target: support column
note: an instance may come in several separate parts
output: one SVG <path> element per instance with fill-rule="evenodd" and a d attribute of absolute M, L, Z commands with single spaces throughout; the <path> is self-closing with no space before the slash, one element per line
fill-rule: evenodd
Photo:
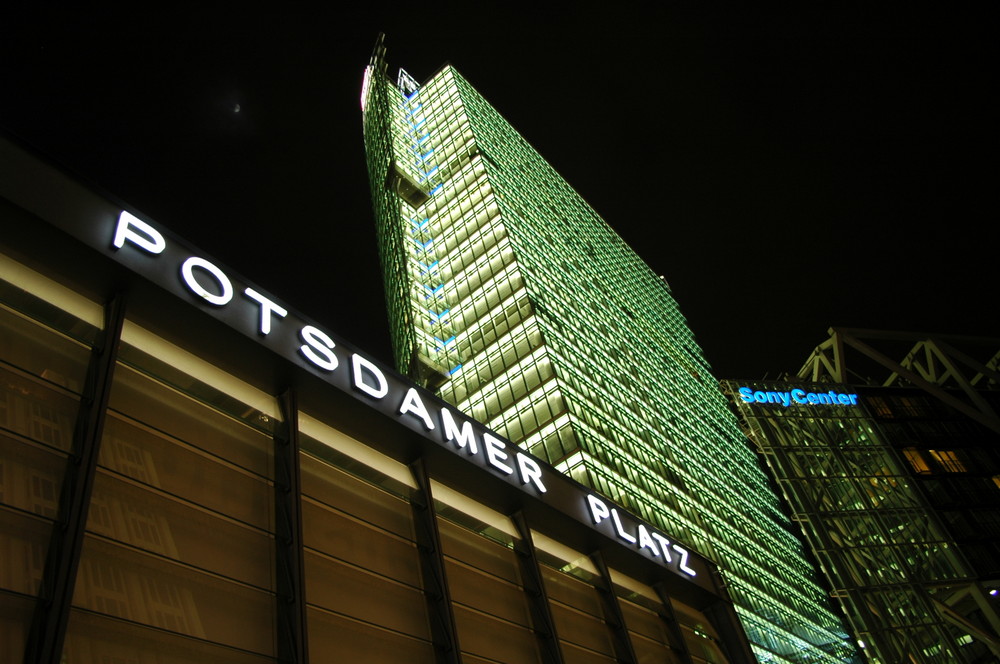
<path fill-rule="evenodd" d="M 418 459 L 409 466 L 418 487 L 411 501 L 425 596 L 428 604 L 432 640 L 435 648 L 436 660 L 439 664 L 461 664 L 461 654 L 451 598 L 445 572 L 445 564 L 429 478 L 422 459 Z"/>
<path fill-rule="evenodd" d="M 518 532 L 519 538 L 515 541 L 514 549 L 519 565 L 525 593 L 528 599 L 529 609 L 533 628 L 539 642 L 540 652 L 543 664 L 563 664 L 563 658 L 555 626 L 531 534 L 530 528 L 523 513 L 519 511 L 510 516 Z"/>
<path fill-rule="evenodd" d="M 281 661 L 290 664 L 305 664 L 308 660 L 308 649 L 303 548 L 301 497 L 302 490 L 300 464 L 297 398 L 294 390 L 289 389 L 278 398 L 282 420 L 274 436 L 275 473 L 274 484 L 275 514 L 277 635 L 278 654 Z"/>
<path fill-rule="evenodd" d="M 100 447 L 125 314 L 125 296 L 119 292 L 104 308 L 104 325 L 93 347 L 75 426 L 72 449 L 60 493 L 59 511 L 47 554 L 39 596 L 25 646 L 24 664 L 60 664 L 66 634 L 73 591 L 75 586 Z"/>
<path fill-rule="evenodd" d="M 662 612 L 658 612 L 666 627 L 667 631 L 676 643 L 683 662 L 692 662 L 690 651 L 683 633 L 683 629 L 677 620 L 670 598 L 664 587 L 662 582 L 656 582 L 652 587 L 656 594 L 663 608 Z"/>
<path fill-rule="evenodd" d="M 599 578 L 596 586 L 602 601 L 605 621 L 611 630 L 616 660 L 621 664 L 639 664 L 632 645 L 618 598 L 615 593 L 609 571 L 599 551 L 594 551 L 589 557 L 599 573 Z"/>
<path fill-rule="evenodd" d="M 721 641 L 720 647 L 732 664 L 752 664 L 757 661 L 736 610 L 728 589 L 728 585 L 718 571 L 713 572 L 714 584 L 718 594 L 721 599 L 702 609 L 703 613 L 719 634 Z"/>

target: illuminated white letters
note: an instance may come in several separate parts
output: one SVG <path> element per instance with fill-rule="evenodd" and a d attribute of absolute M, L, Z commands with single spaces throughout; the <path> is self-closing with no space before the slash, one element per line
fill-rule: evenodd
<path fill-rule="evenodd" d="M 503 462 L 509 458 L 508 454 L 504 451 L 504 442 L 487 433 L 483 433 L 483 442 L 488 462 L 497 469 L 508 475 L 513 474 L 514 469 Z"/>
<path fill-rule="evenodd" d="M 281 318 L 287 316 L 287 310 L 248 286 L 243 293 L 250 299 L 260 304 L 260 317 L 259 330 L 261 334 L 266 335 L 270 333 L 271 327 L 271 316 L 276 315 Z"/>
<path fill-rule="evenodd" d="M 305 342 L 299 350 L 306 359 L 316 366 L 326 371 L 334 371 L 338 365 L 337 357 L 333 352 L 335 344 L 327 334 L 311 325 L 307 325 L 299 331 L 301 340 Z"/>
<path fill-rule="evenodd" d="M 517 452 L 516 457 L 519 473 L 520 480 L 522 484 L 533 484 L 541 493 L 545 493 L 547 490 L 542 481 L 542 473 L 541 468 L 536 461 L 521 452 Z"/>
<path fill-rule="evenodd" d="M 652 551 L 653 555 L 658 555 L 659 551 L 648 530 L 643 524 L 639 524 L 638 529 L 638 540 L 639 548 L 648 548 Z"/>
<path fill-rule="evenodd" d="M 636 543 L 636 537 L 626 532 L 623 527 L 617 510 L 613 509 L 611 511 L 612 520 L 614 524 L 617 535 L 622 539 L 633 544 Z"/>
<path fill-rule="evenodd" d="M 382 399 L 388 392 L 388 385 L 384 375 L 376 365 L 356 353 L 352 354 L 352 364 L 353 384 L 355 388 L 366 394 L 377 399 Z M 371 385 L 365 379 L 366 376 L 371 378 L 375 384 Z"/>
<path fill-rule="evenodd" d="M 407 392 L 399 409 L 399 414 L 413 414 L 422 420 L 427 430 L 433 430 L 434 426 L 430 416 L 417 391 L 414 387 L 410 387 Z"/>
<path fill-rule="evenodd" d="M 123 247 L 125 241 L 128 240 L 136 246 L 151 254 L 159 254 L 167 247 L 163 236 L 150 225 L 140 220 L 126 211 L 121 211 L 112 244 L 114 248 L 119 249 Z"/>
<path fill-rule="evenodd" d="M 183 281 L 191 291 L 213 305 L 222 306 L 226 304 L 233 298 L 233 288 L 229 279 L 218 267 L 206 260 L 199 257 L 190 257 L 182 263 L 181 272 Z M 204 288 L 194 277 L 194 268 L 199 268 L 211 275 L 219 286 L 222 292 L 217 295 Z"/>
<path fill-rule="evenodd" d="M 445 442 L 450 442 L 458 449 L 465 449 L 470 456 L 479 453 L 480 449 L 472 422 L 462 417 L 461 427 L 456 421 L 456 417 L 448 407 L 442 407 L 441 414 L 442 436 Z M 511 455 L 507 450 L 507 444 L 503 440 L 484 432 L 482 436 L 482 449 L 485 459 L 489 466 L 507 475 L 514 474 L 515 468 L 508 464 Z M 518 451 L 514 455 L 518 477 L 522 485 L 533 485 L 540 494 L 547 491 L 543 481 L 541 466 L 529 456 Z"/>
<path fill-rule="evenodd" d="M 695 576 L 696 574 L 695 570 L 687 566 L 689 552 L 684 548 L 674 544 L 673 549 L 680 555 L 679 568 L 688 575 Z"/>
<path fill-rule="evenodd" d="M 696 576 L 697 572 L 687 564 L 689 559 L 689 552 L 683 547 L 672 543 L 659 533 L 640 523 L 636 526 L 637 535 L 633 535 L 624 529 L 624 525 L 618 512 L 615 508 L 609 508 L 607 504 L 594 494 L 587 494 L 587 500 L 591 517 L 595 527 L 610 518 L 613 524 L 615 535 L 620 539 L 634 545 L 640 550 L 647 549 L 653 557 L 663 556 L 667 563 L 673 562 L 670 553 L 671 548 L 679 555 L 678 568 L 682 573 L 691 576 Z"/>
<path fill-rule="evenodd" d="M 659 543 L 664 557 L 667 562 L 671 562 L 672 559 L 669 552 L 669 548 L 671 545 L 670 541 L 655 531 L 650 532 L 650 536 Z"/>
<path fill-rule="evenodd" d="M 595 525 L 597 525 L 603 520 L 610 516 L 610 510 L 602 501 L 592 494 L 588 494 L 587 498 L 592 519 Z"/>
<path fill-rule="evenodd" d="M 446 441 L 453 441 L 458 449 L 467 448 L 470 454 L 474 454 L 478 453 L 478 447 L 471 422 L 467 420 L 463 421 L 461 429 L 460 430 L 456 424 L 450 410 L 446 408 L 441 408 L 441 420 L 444 434 Z"/>
<path fill-rule="evenodd" d="M 331 335 L 305 321 L 280 304 L 237 279 L 233 280 L 211 261 L 190 254 L 184 247 L 169 246 L 162 232 L 122 210 L 115 227 L 110 250 L 102 239 L 98 248 L 134 268 L 147 263 L 148 276 L 168 290 L 187 299 L 185 290 L 207 305 L 227 308 L 213 315 L 289 357 L 295 357 L 299 366 L 330 373 L 339 367 L 340 359 L 349 360 L 349 375 L 339 379 L 325 375 L 325 380 L 336 388 L 346 390 L 369 405 L 379 400 L 378 410 L 393 417 L 400 423 L 419 431 L 411 416 L 420 420 L 424 432 L 439 429 L 437 442 L 489 473 L 513 485 L 539 496 L 547 492 L 545 473 L 554 471 L 505 439 L 484 430 L 483 425 L 438 402 L 426 392 L 387 371 L 357 352 L 338 348 Z M 593 527 L 658 561 L 671 563 L 683 573 L 694 577 L 696 571 L 687 565 L 689 553 L 628 513 L 610 505 L 595 494 L 584 494 L 581 490 L 563 486 L 555 478 L 556 501 L 561 507 L 565 491 L 586 496 Z M 785 405 L 808 402 L 855 404 L 855 395 L 809 394 L 795 389 L 779 402 Z M 436 424 L 422 398 L 433 398 L 432 407 L 441 411 Z M 746 400 L 759 400 L 759 394 L 742 387 L 739 394 Z M 296 327 L 301 346 L 290 337 Z M 679 554 L 679 562 L 671 558 L 670 549 Z M 243 297 L 233 297 L 238 288 Z"/>

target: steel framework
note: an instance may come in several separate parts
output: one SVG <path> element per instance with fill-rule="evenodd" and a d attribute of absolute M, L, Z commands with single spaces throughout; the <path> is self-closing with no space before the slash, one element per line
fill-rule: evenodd
<path fill-rule="evenodd" d="M 996 432 L 1000 432 L 1000 416 L 979 392 L 1000 389 L 1000 339 L 984 337 L 928 334 L 897 331 L 884 331 L 834 327 L 829 330 L 830 338 L 817 346 L 798 373 L 799 378 L 816 382 L 827 379 L 839 383 L 858 383 L 888 387 L 901 385 L 919 387 L 955 409 Z M 899 344 L 912 345 L 899 361 L 892 359 Z M 861 371 L 889 372 L 881 377 L 877 373 L 866 375 Z M 852 365 L 848 364 L 848 349 L 854 351 L 851 355 Z M 946 388 L 959 388 L 960 394 Z M 884 351 L 872 344 L 887 347 Z"/>

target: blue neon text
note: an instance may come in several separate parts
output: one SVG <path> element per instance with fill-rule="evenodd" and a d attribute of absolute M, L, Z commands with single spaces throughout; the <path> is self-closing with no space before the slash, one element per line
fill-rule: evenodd
<path fill-rule="evenodd" d="M 858 405 L 858 394 L 837 393 L 833 391 L 816 393 L 797 388 L 787 392 L 769 391 L 755 391 L 748 387 L 741 387 L 737 392 L 744 403 L 762 403 L 780 404 L 785 407 L 792 405 Z"/>

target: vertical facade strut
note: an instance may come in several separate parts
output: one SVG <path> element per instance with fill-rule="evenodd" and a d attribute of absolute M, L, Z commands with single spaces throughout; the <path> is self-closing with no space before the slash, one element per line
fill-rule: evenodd
<path fill-rule="evenodd" d="M 677 643 L 677 648 L 683 662 L 692 662 L 689 648 L 681 627 L 677 620 L 670 597 L 663 586 L 662 582 L 657 582 L 651 586 L 656 593 L 659 600 L 663 607 L 663 611 L 658 613 L 672 639 Z M 735 662 L 738 658 L 733 658 Z M 746 661 L 752 661 L 751 658 Z"/>
<path fill-rule="evenodd" d="M 274 497 L 275 501 L 276 591 L 278 630 L 278 653 L 282 662 L 301 664 L 308 661 L 308 650 L 303 551 L 301 496 L 302 491 L 299 446 L 297 395 L 294 390 L 288 389 L 278 398 L 283 420 L 274 437 L 275 467 Z"/>
<path fill-rule="evenodd" d="M 417 490 L 411 501 L 425 596 L 428 604 L 431 632 L 437 663 L 442 664 L 461 664 L 461 654 L 451 598 L 445 571 L 445 563 L 429 479 L 422 459 L 417 459 L 410 464 L 411 472 L 417 484 Z"/>
<path fill-rule="evenodd" d="M 609 571 L 600 552 L 596 551 L 588 556 L 599 573 L 599 577 L 596 581 L 595 585 L 602 602 L 605 621 L 611 631 L 616 660 L 622 664 L 638 664 L 638 660 L 634 651 L 627 629 L 623 613 L 613 586 Z"/>
<path fill-rule="evenodd" d="M 106 415 L 125 314 L 125 295 L 119 292 L 104 306 L 104 326 L 93 347 L 74 431 L 73 452 L 69 458 L 61 489 L 58 516 L 48 550 L 38 600 L 25 646 L 24 664 L 60 664 L 66 634 L 73 591 L 75 586 Z"/>
<path fill-rule="evenodd" d="M 515 543 L 514 549 L 518 562 L 525 593 L 528 599 L 532 625 L 538 640 L 543 664 L 563 664 L 563 658 L 555 626 L 531 534 L 530 527 L 523 513 L 519 511 L 510 516 L 518 532 L 519 538 Z"/>
<path fill-rule="evenodd" d="M 720 601 L 702 609 L 703 613 L 717 630 L 721 638 L 720 647 L 731 661 L 755 661 L 752 648 L 744 631 L 732 628 L 738 621 L 738 617 L 731 601 Z M 728 596 L 728 592 L 720 580 L 717 585 L 722 591 L 723 596 Z M 686 642 L 682 637 L 682 643 L 687 657 L 691 657 Z M 676 623 L 678 632 L 683 637 L 679 623 Z M 660 596 L 665 598 L 661 590 L 657 589 Z M 669 606 L 665 600 L 665 605 Z"/>

